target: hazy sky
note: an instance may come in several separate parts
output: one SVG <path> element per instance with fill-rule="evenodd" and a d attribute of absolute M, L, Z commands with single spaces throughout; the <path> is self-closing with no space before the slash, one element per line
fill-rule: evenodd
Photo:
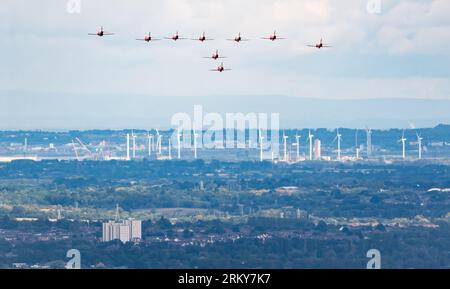
<path fill-rule="evenodd" d="M 242 95 L 277 95 L 319 98 L 429 98 L 450 99 L 450 0 L 381 0 L 381 14 L 367 9 L 368 0 L 160 0 L 124 1 L 106 0 L 81 0 L 81 13 L 68 13 L 65 0 L 2 0 L 0 7 L 0 87 L 2 98 L 15 93 L 26 93 L 36 98 L 36 102 L 46 103 L 46 94 L 75 95 L 86 103 L 97 94 L 120 94 L 133 95 L 147 95 L 151 97 L 177 96 Z M 149 43 L 134 41 L 150 31 L 154 37 L 171 36 L 177 29 L 183 37 L 196 37 L 203 31 L 216 40 L 205 43 L 190 41 L 162 41 Z M 207 71 L 217 66 L 217 62 L 201 58 L 211 54 L 216 48 L 228 58 L 223 63 L 234 71 L 221 74 Z M 334 48 L 320 51 L 305 46 L 317 42 L 321 37 Z M 86 35 L 97 30 L 100 25 L 117 35 L 102 38 Z M 271 34 L 274 29 L 287 40 L 272 43 L 258 38 Z M 252 41 L 238 44 L 226 40 L 239 32 Z"/>

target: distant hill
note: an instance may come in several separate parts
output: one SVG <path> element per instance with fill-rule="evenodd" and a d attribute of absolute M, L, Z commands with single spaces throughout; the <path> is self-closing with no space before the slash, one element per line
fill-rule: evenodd
<path fill-rule="evenodd" d="M 222 114 L 239 112 L 246 113 L 251 112 L 262 113 L 279 112 L 282 127 L 315 128 L 319 127 L 326 128 L 342 127 L 363 128 L 367 126 L 374 128 L 384 129 L 394 127 L 433 127 L 439 124 L 450 124 L 450 100 L 400 99 L 333 100 L 278 96 L 222 96 L 200 97 L 163 97 L 139 95 L 79 95 L 18 93 L 0 92 L 0 129 L 93 129 L 148 128 L 155 127 L 168 128 L 170 124 L 170 117 L 177 112 L 185 112 L 193 116 L 193 104 L 203 104 L 204 113 L 215 112 Z"/>

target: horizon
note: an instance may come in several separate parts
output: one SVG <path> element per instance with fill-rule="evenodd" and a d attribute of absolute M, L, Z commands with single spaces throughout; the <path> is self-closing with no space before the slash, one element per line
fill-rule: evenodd
<path fill-rule="evenodd" d="M 167 127 L 169 110 L 173 106 L 172 95 L 182 98 L 205 98 L 204 107 L 219 112 L 207 98 L 218 99 L 232 108 L 226 112 L 252 111 L 270 112 L 275 106 L 288 127 L 295 126 L 331 127 L 335 126 L 408 127 L 408 121 L 422 127 L 450 122 L 442 110 L 450 108 L 450 40 L 446 37 L 450 24 L 446 13 L 450 8 L 450 2 L 441 0 L 414 1 L 384 0 L 378 10 L 368 6 L 368 1 L 352 0 L 342 2 L 297 0 L 275 1 L 255 1 L 219 0 L 207 3 L 198 0 L 138 1 L 128 3 L 100 0 L 83 1 L 81 7 L 70 6 L 68 2 L 45 0 L 38 3 L 19 0 L 5 5 L 0 14 L 6 25 L 0 27 L 5 58 L 0 74 L 0 123 L 2 128 L 65 129 L 78 128 Z M 405 100 L 398 112 L 376 114 L 366 107 L 368 117 L 352 108 L 347 110 L 341 104 L 349 101 L 394 100 Z M 316 121 L 294 116 L 293 107 L 278 108 L 280 102 L 289 97 L 328 103 L 326 109 L 316 111 Z M 203 31 L 214 40 L 205 42 L 164 40 L 151 43 L 135 41 L 150 31 L 156 38 L 164 38 L 179 30 L 180 37 L 195 37 Z M 225 57 L 224 66 L 233 70 L 222 73 L 209 72 L 221 62 L 203 59 L 217 49 Z M 261 104 L 253 109 L 247 104 L 241 109 L 236 101 L 243 95 L 261 97 Z M 426 107 L 427 112 L 413 102 L 422 101 L 441 101 L 445 106 Z M 251 41 L 237 44 L 225 40 L 240 32 Z M 321 38 L 333 47 L 318 50 L 307 46 L 318 42 Z M 97 31 L 100 26 L 115 35 L 100 37 L 87 34 Z M 286 40 L 272 41 L 258 39 L 274 32 Z M 328 108 L 334 105 L 344 114 L 343 120 Z M 159 110 L 167 111 L 165 116 L 159 115 Z M 181 111 L 191 111 L 186 105 Z M 155 117 L 146 115 L 145 109 Z"/>
<path fill-rule="evenodd" d="M 162 98 L 143 95 L 104 94 L 93 97 L 89 95 L 79 96 L 68 94 L 66 98 L 61 98 L 59 94 L 47 94 L 46 96 L 53 105 L 43 102 L 35 102 L 33 94 L 19 93 L 10 98 L 4 97 L 0 98 L 0 106 L 10 108 L 0 116 L 0 129 L 7 130 L 46 130 L 55 131 L 103 129 L 150 128 L 158 128 L 165 129 L 174 128 L 170 122 L 172 116 L 180 112 L 192 115 L 195 105 L 201 104 L 204 109 L 205 113 L 217 113 L 223 116 L 228 113 L 278 113 L 280 118 L 280 128 L 334 128 L 338 127 L 361 128 L 370 127 L 378 129 L 421 127 L 433 127 L 439 124 L 450 124 L 450 100 L 444 99 L 413 99 L 395 98 L 373 99 L 348 99 L 342 100 L 284 96 L 257 96 L 253 95 L 241 96 L 214 96 L 210 97 L 200 96 L 193 97 L 173 96 Z M 141 104 L 147 101 L 153 104 L 148 107 Z M 51 109 L 63 105 L 65 109 Z M 166 102 L 172 103 L 166 106 Z"/>

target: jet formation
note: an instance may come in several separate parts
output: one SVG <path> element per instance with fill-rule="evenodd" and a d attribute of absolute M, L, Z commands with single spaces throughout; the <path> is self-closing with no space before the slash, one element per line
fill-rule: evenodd
<path fill-rule="evenodd" d="M 151 32 L 147 34 L 142 38 L 136 38 L 137 41 L 144 41 L 148 43 L 153 41 L 166 40 L 171 40 L 175 42 L 181 40 L 189 40 L 201 42 L 210 41 L 215 40 L 212 38 L 208 38 L 205 32 L 202 32 L 198 37 L 194 38 L 189 38 L 180 36 L 177 30 L 176 33 L 169 37 L 157 38 L 152 37 Z M 99 37 L 116 35 L 114 33 L 108 32 L 104 30 L 102 25 L 99 30 L 95 33 L 88 33 L 88 35 L 97 36 Z M 275 31 L 268 36 L 264 37 L 260 37 L 260 39 L 264 40 L 275 41 L 288 39 L 284 37 L 279 37 Z M 233 38 L 229 38 L 225 40 L 232 41 L 236 43 L 244 42 L 252 40 L 242 36 L 241 31 Z M 324 44 L 322 37 L 319 43 L 314 44 L 306 45 L 308 47 L 320 49 L 325 48 L 329 48 L 334 47 L 328 44 Z M 215 60 L 222 59 L 227 57 L 220 55 L 218 49 L 210 56 L 202 57 L 205 58 Z M 231 71 L 232 69 L 225 68 L 223 62 L 215 69 L 210 69 L 210 71 L 221 72 L 227 71 Z"/>

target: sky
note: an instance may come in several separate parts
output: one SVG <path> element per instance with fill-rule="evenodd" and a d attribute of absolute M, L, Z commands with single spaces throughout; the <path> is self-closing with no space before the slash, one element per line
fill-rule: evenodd
<path fill-rule="evenodd" d="M 208 97 L 257 96 L 270 98 L 276 102 L 276 96 L 344 100 L 384 99 L 389 98 L 450 100 L 450 0 L 380 0 L 379 10 L 369 5 L 379 0 L 145 0 L 124 1 L 112 0 L 80 0 L 80 12 L 68 9 L 67 4 L 77 0 L 3 0 L 0 9 L 0 31 L 1 35 L 0 76 L 1 114 L 8 118 L 0 127 L 14 127 L 16 114 L 23 118 L 24 113 L 16 113 L 27 100 L 26 108 L 39 108 L 40 113 L 29 119 L 23 127 L 46 126 L 44 117 L 53 111 L 78 111 L 84 120 L 83 127 L 92 127 L 96 125 L 93 111 L 108 107 L 108 113 L 113 116 L 117 110 L 128 109 L 131 115 L 135 106 L 124 107 L 122 102 L 111 101 L 103 105 L 98 97 L 110 94 L 121 95 L 132 103 L 139 98 L 139 106 L 152 108 L 152 101 L 157 100 L 159 105 L 171 105 L 171 96 L 183 97 L 200 96 Z M 167 37 L 178 31 L 182 37 L 195 38 L 203 31 L 216 40 L 203 43 L 192 41 L 159 41 L 150 44 L 134 40 L 151 31 L 154 37 Z M 216 48 L 225 56 L 224 65 L 234 70 L 224 73 L 209 72 L 219 64 L 203 57 L 212 53 Z M 54 127 L 76 127 L 76 119 L 65 119 L 63 112 Z M 86 35 L 98 30 L 101 25 L 116 35 L 102 38 Z M 226 40 L 239 32 L 252 41 L 237 44 Z M 272 42 L 259 39 L 275 31 L 287 40 Z M 322 38 L 333 48 L 320 50 L 305 46 L 318 42 Z M 85 114 L 82 107 L 96 105 Z"/>

